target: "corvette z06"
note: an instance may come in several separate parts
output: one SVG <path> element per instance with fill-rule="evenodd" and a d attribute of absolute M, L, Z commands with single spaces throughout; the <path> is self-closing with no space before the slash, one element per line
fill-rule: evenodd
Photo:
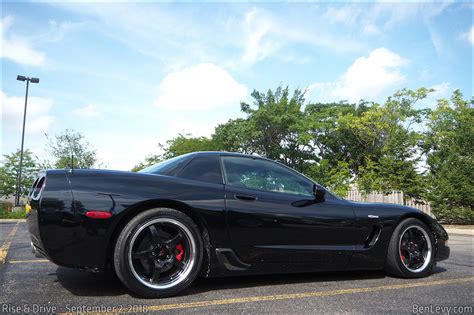
<path fill-rule="evenodd" d="M 122 171 L 73 169 L 47 171 L 36 180 L 29 194 L 27 219 L 33 251 L 58 265 L 98 272 L 113 269 L 125 286 L 136 294 L 146 297 L 163 297 L 177 294 L 193 283 L 197 276 L 210 277 L 239 275 L 340 270 L 385 270 L 388 275 L 407 278 L 417 278 L 430 275 L 437 261 L 449 258 L 448 235 L 438 221 L 418 210 L 400 205 L 351 202 L 338 197 L 312 180 L 280 163 L 256 156 L 222 152 L 195 152 L 164 161 L 136 173 Z"/>

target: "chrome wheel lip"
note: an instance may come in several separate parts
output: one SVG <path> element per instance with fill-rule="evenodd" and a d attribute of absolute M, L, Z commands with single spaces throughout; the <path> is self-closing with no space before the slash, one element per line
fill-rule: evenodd
<path fill-rule="evenodd" d="M 130 269 L 135 278 L 141 283 L 149 288 L 162 290 L 171 288 L 181 283 L 188 277 L 192 270 L 195 264 L 196 250 L 196 244 L 191 232 L 189 228 L 185 225 L 179 221 L 175 219 L 163 217 L 164 218 L 157 218 L 149 221 L 142 225 L 133 235 L 129 245 L 128 252 L 128 261 Z M 189 260 L 184 270 L 175 278 L 166 283 L 162 284 L 154 283 L 147 281 L 140 276 L 135 269 L 133 264 L 132 255 L 133 246 L 137 237 L 147 228 L 151 225 L 157 224 L 158 223 L 163 223 L 175 225 L 177 228 L 183 232 L 189 244 Z"/>
<path fill-rule="evenodd" d="M 406 269 L 413 273 L 420 273 L 424 271 L 430 265 L 433 252 L 432 248 L 431 239 L 426 231 L 421 227 L 417 225 L 411 225 L 404 229 L 404 230 L 400 235 L 399 239 L 398 254 L 403 265 Z M 402 241 L 403 236 L 411 229 L 415 229 L 423 234 L 427 247 L 426 257 L 425 255 L 423 265 L 418 268 L 414 269 L 408 267 L 400 256 Z"/>

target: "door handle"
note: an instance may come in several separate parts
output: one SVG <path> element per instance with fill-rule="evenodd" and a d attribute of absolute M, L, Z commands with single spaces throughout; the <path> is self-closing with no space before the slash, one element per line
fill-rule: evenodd
<path fill-rule="evenodd" d="M 255 196 L 245 194 L 237 193 L 233 196 L 237 199 L 249 201 L 253 201 L 257 199 Z"/>

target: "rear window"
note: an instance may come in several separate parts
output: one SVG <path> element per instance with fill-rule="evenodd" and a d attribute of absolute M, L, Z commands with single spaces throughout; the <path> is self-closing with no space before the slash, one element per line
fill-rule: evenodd
<path fill-rule="evenodd" d="M 209 156 L 198 156 L 191 160 L 185 167 L 177 176 L 177 177 L 194 180 L 202 181 L 206 182 L 219 184 L 223 184 L 222 174 L 221 171 L 219 157 L 216 155 L 211 155 Z"/>
<path fill-rule="evenodd" d="M 161 162 L 151 166 L 139 171 L 141 173 L 147 173 L 163 175 L 171 176 L 175 176 L 188 162 L 191 157 L 188 155 L 180 155 L 182 156 L 175 157 Z"/>

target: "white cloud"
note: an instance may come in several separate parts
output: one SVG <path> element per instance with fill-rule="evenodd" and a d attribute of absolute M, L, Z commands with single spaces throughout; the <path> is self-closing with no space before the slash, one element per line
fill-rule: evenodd
<path fill-rule="evenodd" d="M 185 135 L 189 134 L 195 137 L 206 136 L 210 136 L 214 131 L 216 126 L 221 122 L 212 120 L 212 123 L 205 121 L 199 121 L 187 119 L 183 119 L 185 120 L 175 121 L 169 124 L 167 128 L 168 133 L 174 136 L 180 133 Z"/>
<path fill-rule="evenodd" d="M 101 112 L 98 107 L 92 104 L 90 104 L 88 105 L 83 107 L 77 108 L 73 110 L 73 114 L 76 116 L 84 118 L 88 118 L 97 117 L 101 115 Z"/>
<path fill-rule="evenodd" d="M 380 35 L 381 33 L 381 32 L 378 27 L 374 24 L 370 22 L 367 22 L 363 27 L 363 33 L 366 35 Z"/>
<path fill-rule="evenodd" d="M 403 82 L 405 78 L 400 72 L 400 68 L 409 62 L 397 54 L 385 48 L 378 48 L 373 51 L 366 57 L 361 57 L 357 58 L 344 74 L 334 81 L 328 82 L 315 83 L 308 87 L 309 93 L 309 98 L 319 101 L 333 101 L 346 100 L 352 102 L 356 102 L 362 99 L 373 100 L 382 95 L 387 88 L 392 87 Z"/>
<path fill-rule="evenodd" d="M 237 82 L 227 71 L 211 63 L 203 63 L 173 72 L 164 77 L 159 86 L 159 94 L 154 103 L 158 108 L 175 111 L 189 111 L 198 112 L 205 110 L 232 105 L 237 106 L 242 99 L 246 96 L 247 92 L 246 86 Z"/>
<path fill-rule="evenodd" d="M 254 8 L 245 13 L 242 29 L 236 28 L 237 33 L 242 33 L 243 36 L 229 34 L 232 37 L 236 37 L 238 45 L 243 51 L 240 60 L 236 61 L 233 66 L 238 69 L 246 66 L 250 66 L 269 57 L 276 57 L 284 61 L 288 61 L 289 47 L 295 44 L 300 44 L 307 45 L 311 47 L 326 48 L 339 53 L 350 51 L 360 51 L 364 44 L 350 37 L 342 35 L 337 35 L 329 29 L 311 21 L 306 21 L 299 16 L 295 18 L 294 16 L 277 16 L 267 11 L 260 9 Z M 301 56 L 293 59 L 300 63 L 300 60 L 309 59 L 305 56 Z M 344 18 L 345 12 L 340 14 L 340 19 Z"/>
<path fill-rule="evenodd" d="M 120 170 L 130 170 L 136 165 L 143 161 L 148 155 L 161 153 L 158 147 L 158 143 L 165 143 L 166 139 L 153 136 L 139 135 L 128 133 L 121 134 L 120 141 L 118 141 L 115 135 L 105 133 L 100 135 L 94 134 L 86 134 L 87 139 L 90 139 L 94 147 L 98 148 L 97 153 L 98 157 L 104 168 Z"/>
<path fill-rule="evenodd" d="M 474 26 L 470 26 L 472 27 L 466 32 L 461 34 L 460 37 L 460 38 L 465 40 L 469 42 L 472 45 L 474 45 Z"/>
<path fill-rule="evenodd" d="M 368 9 L 365 13 L 367 17 L 381 22 L 382 26 L 385 28 L 395 27 L 401 23 L 411 19 L 421 19 L 425 22 L 439 15 L 454 3 L 454 1 L 430 2 L 419 1 L 409 2 L 395 2 L 390 1 L 386 2 L 379 2 L 373 5 L 369 11 Z"/>
<path fill-rule="evenodd" d="M 32 48 L 30 44 L 26 38 L 19 36 L 8 34 L 11 32 L 8 32 L 13 22 L 13 18 L 11 16 L 7 16 L 2 19 L 0 24 L 2 40 L 1 39 L 0 54 L 1 58 L 4 58 L 23 65 L 36 66 L 42 66 L 45 62 L 45 54 Z"/>
<path fill-rule="evenodd" d="M 430 93 L 429 98 L 436 100 L 441 98 L 445 98 L 449 97 L 450 94 L 452 89 L 451 90 L 450 83 L 448 82 L 442 82 L 442 83 L 434 85 L 429 88 L 431 88 L 435 90 L 434 92 Z"/>
<path fill-rule="evenodd" d="M 26 126 L 26 132 L 32 134 L 45 133 L 54 122 L 54 117 L 49 112 L 53 105 L 53 100 L 48 98 L 34 97 L 29 97 L 28 100 Z M 2 125 L 9 131 L 17 132 L 22 130 L 24 106 L 24 97 L 8 96 L 0 90 L 2 108 L 0 112 L 2 117 Z"/>
<path fill-rule="evenodd" d="M 363 35 L 380 35 L 382 33 L 376 23 L 378 18 L 372 13 L 368 13 L 368 11 L 375 11 L 375 6 L 368 8 L 367 5 L 355 4 L 349 4 L 343 5 L 328 6 L 322 17 L 331 24 L 342 24 L 347 29 L 360 28 Z"/>
<path fill-rule="evenodd" d="M 380 1 L 373 4 L 339 4 L 329 5 L 323 15 L 323 17 L 328 23 L 335 24 L 340 24 L 346 26 L 346 29 L 351 30 L 359 28 L 364 35 L 384 35 L 386 30 L 392 30 L 405 21 L 412 19 L 420 19 L 428 28 L 431 19 L 439 15 L 455 2 L 451 1 L 435 2 L 428 2 L 420 1 L 414 2 Z M 439 46 L 439 39 L 436 38 L 433 44 Z"/>
<path fill-rule="evenodd" d="M 262 14 L 255 8 L 246 13 L 244 21 L 244 30 L 246 35 L 244 39 L 243 48 L 244 50 L 242 58 L 244 63 L 248 64 L 252 64 L 266 58 L 276 52 L 280 48 L 281 44 L 269 35 L 273 29 L 271 20 Z"/>
<path fill-rule="evenodd" d="M 162 62 L 167 71 L 174 71 L 184 66 L 206 62 L 212 62 L 237 71 L 243 71 L 254 64 L 272 57 L 284 60 L 291 51 L 291 45 L 298 44 L 309 46 L 310 49 L 323 48 L 339 53 L 361 51 L 365 47 L 365 43 L 353 38 L 353 34 L 343 34 L 328 27 L 325 22 L 314 18 L 310 11 L 303 15 L 285 12 L 281 14 L 273 10 L 266 10 L 258 5 L 250 7 L 246 5 L 241 7 L 225 6 L 209 15 L 205 12 L 197 15 L 194 6 L 180 7 L 178 11 L 174 6 L 157 6 L 152 10 L 147 6 L 129 3 L 85 3 L 77 4 L 63 1 L 50 4 L 99 19 L 99 23 L 90 25 L 101 25 L 97 31 L 115 39 L 147 56 L 151 56 Z M 310 54 L 294 59 L 307 59 Z"/>
<path fill-rule="evenodd" d="M 426 22 L 426 24 L 430 37 L 431 42 L 437 54 L 440 55 L 443 53 L 444 49 L 444 45 L 443 41 L 441 37 L 436 30 L 430 23 Z"/>
<path fill-rule="evenodd" d="M 323 17 L 332 23 L 339 23 L 347 25 L 352 25 L 356 23 L 361 13 L 361 9 L 351 5 L 345 5 L 341 6 L 329 6 L 326 10 Z"/>
<path fill-rule="evenodd" d="M 90 22 L 84 21 L 78 22 L 64 21 L 48 20 L 48 26 L 45 31 L 42 32 L 35 36 L 35 40 L 38 40 L 42 42 L 52 43 L 56 43 L 61 41 L 72 33 L 80 30 L 88 26 Z"/>

